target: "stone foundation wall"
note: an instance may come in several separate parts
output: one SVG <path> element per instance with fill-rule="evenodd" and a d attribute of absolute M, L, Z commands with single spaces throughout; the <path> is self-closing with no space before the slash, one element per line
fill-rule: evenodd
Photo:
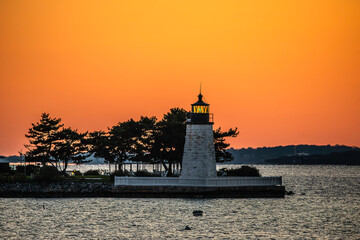
<path fill-rule="evenodd" d="M 228 187 L 203 187 L 181 186 L 114 186 L 110 183 L 58 183 L 48 184 L 26 183 L 16 183 L 14 184 L 0 184 L 0 198 L 42 198 L 93 197 L 146 198 L 245 198 L 249 197 L 272 198 L 282 198 L 285 194 L 285 186 L 250 186 Z"/>
<path fill-rule="evenodd" d="M 0 197 L 4 198 L 5 197 L 11 198 L 12 197 L 51 197 L 49 198 L 58 197 L 108 197 L 113 196 L 112 189 L 112 183 L 106 183 L 96 182 L 92 183 L 88 182 L 60 182 L 58 183 L 4 183 L 0 184 Z"/>
<path fill-rule="evenodd" d="M 119 193 L 119 197 L 143 197 L 166 198 L 283 198 L 285 194 L 285 186 L 250 186 L 228 187 L 202 187 L 180 186 L 116 186 L 112 189 L 114 193 Z"/>

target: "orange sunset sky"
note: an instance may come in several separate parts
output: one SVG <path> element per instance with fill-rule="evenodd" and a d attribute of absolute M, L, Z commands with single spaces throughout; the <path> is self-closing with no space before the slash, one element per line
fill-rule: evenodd
<path fill-rule="evenodd" d="M 190 110 L 190 104 L 195 102 L 201 81 L 204 96 L 214 114 L 215 126 L 224 128 L 238 127 L 240 135 L 230 141 L 234 148 L 270 146 L 293 144 L 342 144 L 360 147 L 360 0 L 295 1 L 282 0 L 216 1 L 110 1 L 36 1 L 0 0 L 0 155 L 12 155 L 23 149 L 27 140 L 24 135 L 34 122 L 38 121 L 42 112 L 48 112 L 54 117 L 61 117 L 65 125 L 83 131 L 104 130 L 120 121 L 154 115 L 160 118 L 172 107 L 180 107 Z"/>

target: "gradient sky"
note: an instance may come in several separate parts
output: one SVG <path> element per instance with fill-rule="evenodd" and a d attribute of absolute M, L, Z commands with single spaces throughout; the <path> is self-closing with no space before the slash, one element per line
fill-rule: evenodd
<path fill-rule="evenodd" d="M 291 144 L 342 144 L 360 147 L 360 0 L 280 1 L 241 0 L 231 1 L 62 1 L 12 1 L 0 0 L 0 155 L 17 154 L 27 140 L 24 135 L 33 122 L 38 121 L 42 112 L 48 112 L 54 117 L 61 117 L 64 124 L 82 131 L 103 129 L 130 118 L 138 119 L 141 115 L 162 117 L 170 108 L 178 106 L 190 110 L 190 104 L 195 102 L 202 81 L 204 96 L 214 114 L 215 126 L 224 128 L 237 127 L 241 134 L 230 142 L 234 148 L 284 145 Z"/>

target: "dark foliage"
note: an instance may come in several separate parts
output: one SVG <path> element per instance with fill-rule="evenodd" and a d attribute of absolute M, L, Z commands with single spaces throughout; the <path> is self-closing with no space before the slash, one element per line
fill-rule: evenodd
<path fill-rule="evenodd" d="M 57 166 L 62 169 L 63 175 L 66 170 L 69 163 L 81 164 L 82 163 L 89 162 L 85 159 L 89 156 L 87 145 L 83 142 L 85 142 L 85 137 L 87 133 L 82 134 L 77 132 L 77 131 L 70 128 L 64 128 L 56 134 L 56 141 L 54 144 L 54 149 L 52 152 L 52 156 L 55 160 Z"/>
<path fill-rule="evenodd" d="M 117 170 L 113 172 L 110 176 L 110 181 L 113 182 L 114 182 L 114 177 L 117 176 L 132 176 L 132 175 L 129 171 L 125 170 L 126 171 L 119 170 Z"/>
<path fill-rule="evenodd" d="M 83 175 L 80 171 L 76 170 L 72 172 L 75 174 L 73 175 L 78 176 L 82 176 Z"/>
<path fill-rule="evenodd" d="M 12 183 L 27 182 L 29 181 L 24 173 L 17 173 L 13 174 L 9 173 L 2 173 L 4 174 L 0 174 L 0 183 Z"/>
<path fill-rule="evenodd" d="M 110 175 L 110 179 L 113 183 L 114 181 L 114 177 L 116 176 L 120 176 L 125 177 L 123 176 L 136 177 L 161 177 L 161 174 L 153 173 L 149 172 L 146 170 L 141 170 L 134 172 L 130 172 L 126 170 L 124 171 L 118 170 L 116 171 Z"/>
<path fill-rule="evenodd" d="M 8 163 L 0 163 L 0 173 L 9 173 L 10 172 L 10 168 Z"/>
<path fill-rule="evenodd" d="M 104 158 L 105 161 L 111 163 L 116 163 L 116 152 L 113 151 L 114 146 L 113 148 L 114 143 L 110 140 L 109 134 L 103 131 L 96 131 L 89 133 L 89 137 L 87 140 L 87 144 L 89 145 L 89 149 L 92 154 L 93 152 L 95 157 Z"/>
<path fill-rule="evenodd" d="M 238 133 L 237 128 L 233 129 L 230 128 L 228 131 L 222 132 L 220 127 L 219 129 L 214 130 L 214 139 L 215 151 L 216 161 L 219 162 L 227 162 L 235 160 L 231 153 L 226 150 L 230 145 L 230 144 L 225 142 L 225 138 L 230 137 L 237 137 Z"/>
<path fill-rule="evenodd" d="M 39 122 L 35 123 L 36 124 L 32 123 L 32 127 L 29 129 L 28 134 L 24 135 L 29 139 L 29 145 L 25 145 L 27 151 L 25 154 L 25 160 L 29 162 L 30 161 L 40 161 L 43 165 L 46 163 L 51 162 L 51 158 L 55 145 L 55 143 L 59 130 L 64 124 L 60 124 L 61 120 L 60 118 L 51 118 L 48 113 L 43 113 Z"/>
<path fill-rule="evenodd" d="M 136 172 L 135 171 L 135 176 L 138 177 L 162 177 L 160 176 L 162 175 L 153 173 L 146 171 L 148 170 L 140 170 Z"/>
<path fill-rule="evenodd" d="M 159 121 L 154 117 L 141 117 L 139 121 L 131 119 L 125 122 L 120 122 L 116 125 L 110 128 L 107 132 L 101 131 L 96 131 L 89 134 L 88 143 L 90 147 L 90 151 L 96 155 L 94 156 L 104 158 L 107 162 L 119 164 L 119 170 L 121 164 L 128 160 L 133 161 L 144 162 L 161 163 L 170 177 L 173 175 L 172 163 L 181 163 L 185 140 L 187 112 L 183 109 L 179 108 L 172 108 L 168 113 L 164 114 L 163 119 Z M 238 133 L 237 129 L 230 129 L 224 132 L 219 128 L 214 131 L 214 139 L 216 158 L 218 162 L 233 161 L 232 155 L 225 149 L 230 145 L 224 141 L 229 137 L 236 137 Z"/>
<path fill-rule="evenodd" d="M 63 128 L 63 124 L 60 124 L 61 120 L 60 118 L 51 118 L 48 113 L 43 113 L 39 122 L 33 123 L 27 134 L 25 135 L 29 140 L 30 144 L 26 145 L 27 151 L 25 154 L 25 160 L 28 162 L 34 161 L 35 163 L 40 161 L 43 165 L 49 163 L 61 169 L 64 174 L 69 162 L 78 164 L 86 162 L 85 159 L 88 156 L 87 151 L 88 150 L 86 144 L 84 144 L 84 140 L 87 133 L 81 134 L 70 128 Z"/>
<path fill-rule="evenodd" d="M 267 160 L 265 161 L 266 163 L 277 164 L 295 164 L 318 165 L 328 164 L 335 165 L 360 165 L 360 151 L 358 150 L 354 150 L 352 151 L 340 152 L 336 152 L 324 155 L 317 155 L 297 156 L 299 155 L 293 156 L 286 156 L 274 159 Z"/>
<path fill-rule="evenodd" d="M 31 165 L 21 166 L 21 165 L 16 167 L 16 172 L 19 173 L 25 173 L 25 168 L 26 170 L 26 175 L 30 175 L 33 174 L 38 171 L 40 167 L 35 165 Z"/>
<path fill-rule="evenodd" d="M 83 176 L 96 175 L 100 175 L 100 174 L 99 170 L 89 170 L 83 174 L 85 175 Z"/>
<path fill-rule="evenodd" d="M 90 132 L 88 141 L 90 148 L 90 152 L 94 153 L 96 157 L 100 157 L 105 159 L 105 161 L 112 163 L 116 163 L 120 165 L 126 160 L 139 161 L 145 162 L 150 160 L 147 156 L 149 151 L 149 146 L 153 141 L 152 139 L 155 126 L 156 118 L 141 117 L 139 121 L 135 121 L 131 119 L 125 122 L 120 122 L 116 125 L 108 129 L 108 132 L 100 131 Z"/>
<path fill-rule="evenodd" d="M 342 152 L 354 150 L 359 150 L 359 148 L 340 145 L 330 146 L 332 145 L 321 145 L 323 146 L 315 145 L 289 145 L 287 146 L 267 147 L 255 148 L 231 149 L 227 150 L 234 156 L 236 163 L 245 163 L 249 164 L 254 163 L 265 163 L 265 160 L 274 159 L 285 156 L 290 156 L 301 155 L 304 153 L 310 155 L 324 155 L 329 154 L 333 152 Z"/>
<path fill-rule="evenodd" d="M 133 175 L 130 171 L 124 170 L 125 171 L 119 170 L 115 170 L 117 171 L 114 171 L 113 175 L 116 176 L 133 176 Z"/>
<path fill-rule="evenodd" d="M 261 176 L 258 169 L 254 167 L 244 165 L 239 168 L 233 169 L 222 169 L 219 171 L 218 172 L 218 176 L 254 176 L 259 177 Z"/>
<path fill-rule="evenodd" d="M 59 172 L 57 168 L 52 166 L 42 166 L 36 174 L 34 180 L 39 182 L 43 182 L 47 183 L 52 182 L 57 182 L 61 180 L 61 172 Z"/>
<path fill-rule="evenodd" d="M 166 171 L 172 173 L 172 163 L 181 162 L 182 155 L 184 147 L 185 139 L 186 128 L 185 123 L 187 117 L 187 113 L 184 109 L 178 108 L 172 108 L 168 113 L 164 115 L 163 119 L 154 125 L 156 128 L 154 132 L 153 143 L 149 149 L 150 156 L 154 162 L 161 162 L 163 165 Z M 164 164 L 168 162 L 168 165 Z"/>
<path fill-rule="evenodd" d="M 141 117 L 139 121 L 131 119 L 125 122 L 121 122 L 105 131 L 96 131 L 88 134 L 86 133 L 82 134 L 70 128 L 63 128 L 63 124 L 60 124 L 61 119 L 51 118 L 48 113 L 43 113 L 39 122 L 32 125 L 27 136 L 30 143 L 27 147 L 28 150 L 25 155 L 26 161 L 40 161 L 44 164 L 49 163 L 61 170 L 64 175 L 69 162 L 80 164 L 86 162 L 86 158 L 91 152 L 96 157 L 104 158 L 106 162 L 118 164 L 118 169 L 121 169 L 121 165 L 126 161 L 162 163 L 169 176 L 173 175 L 172 165 L 175 163 L 181 163 L 185 140 L 186 127 L 185 122 L 188 114 L 184 109 L 178 108 L 172 108 L 169 113 L 164 114 L 162 121 L 157 121 L 156 117 Z M 214 131 L 214 139 L 216 158 L 218 162 L 231 161 L 234 157 L 225 149 L 230 145 L 224 141 L 226 137 L 235 137 L 238 135 L 237 128 L 222 132 L 220 128 Z"/>

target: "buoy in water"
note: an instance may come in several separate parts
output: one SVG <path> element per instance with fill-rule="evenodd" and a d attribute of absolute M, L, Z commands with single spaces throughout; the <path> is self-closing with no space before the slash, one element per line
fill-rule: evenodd
<path fill-rule="evenodd" d="M 296 194 L 292 191 L 285 191 L 285 194 L 288 195 L 293 195 Z"/>
<path fill-rule="evenodd" d="M 194 216 L 202 216 L 203 215 L 203 211 L 199 210 L 194 210 L 193 213 Z"/>

